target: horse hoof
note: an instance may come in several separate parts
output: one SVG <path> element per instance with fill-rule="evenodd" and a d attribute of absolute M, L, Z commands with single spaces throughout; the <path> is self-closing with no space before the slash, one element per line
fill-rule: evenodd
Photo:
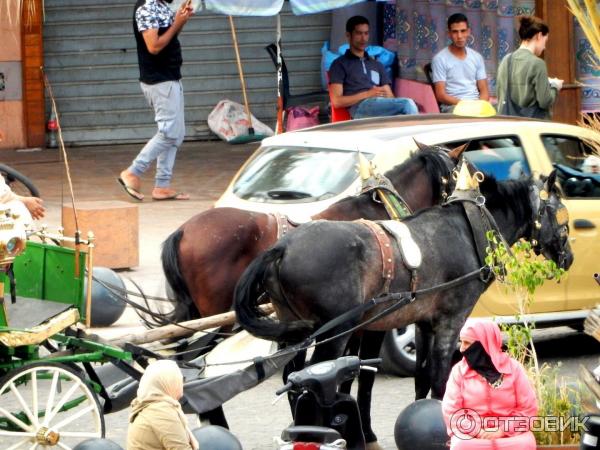
<path fill-rule="evenodd" d="M 372 441 L 374 442 L 367 443 L 366 446 L 366 450 L 383 450 L 383 448 L 379 445 L 377 441 Z"/>

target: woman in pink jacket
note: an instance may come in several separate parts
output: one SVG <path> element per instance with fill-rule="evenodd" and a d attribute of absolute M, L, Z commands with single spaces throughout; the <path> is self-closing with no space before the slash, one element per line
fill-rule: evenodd
<path fill-rule="evenodd" d="M 444 419 L 451 439 L 451 450 L 506 450 L 510 449 L 527 450 L 536 448 L 535 438 L 529 429 L 531 417 L 537 414 L 537 403 L 536 396 L 522 365 L 501 350 L 502 340 L 498 326 L 490 320 L 468 319 L 460 333 L 461 351 L 463 359 L 452 368 L 442 403 Z"/>

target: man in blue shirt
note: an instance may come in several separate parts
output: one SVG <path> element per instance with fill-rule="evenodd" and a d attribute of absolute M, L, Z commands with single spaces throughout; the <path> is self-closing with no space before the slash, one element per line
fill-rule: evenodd
<path fill-rule="evenodd" d="M 479 99 L 489 101 L 489 96 L 487 79 L 483 57 L 477 52 L 467 46 L 470 30 L 467 17 L 459 12 L 448 17 L 448 33 L 452 43 L 435 55 L 432 61 L 432 78 L 436 98 L 441 107 L 442 112 L 451 112 L 455 105 L 461 100 L 474 100 Z"/>
<path fill-rule="evenodd" d="M 348 108 L 351 115 L 354 119 L 377 116 L 390 116 L 402 114 L 418 114 L 418 109 L 413 100 L 408 98 L 395 98 L 390 87 L 391 81 L 382 64 L 369 56 L 365 49 L 368 45 L 369 37 L 369 20 L 362 16 L 353 16 L 346 22 L 346 35 L 348 39 L 350 48 L 345 53 L 333 62 L 329 71 L 329 82 L 331 86 L 331 100 L 335 108 Z"/>

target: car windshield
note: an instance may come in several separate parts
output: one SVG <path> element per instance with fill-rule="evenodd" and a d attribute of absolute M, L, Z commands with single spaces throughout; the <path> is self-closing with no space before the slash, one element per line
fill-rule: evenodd
<path fill-rule="evenodd" d="M 239 197 L 246 200 L 261 202 L 309 202 L 328 199 L 339 194 L 349 187 L 357 176 L 358 154 L 354 152 L 310 147 L 289 147 L 265 147 L 245 168 L 236 181 L 233 187 L 233 192 Z M 364 154 L 368 159 L 372 159 L 373 154 Z"/>

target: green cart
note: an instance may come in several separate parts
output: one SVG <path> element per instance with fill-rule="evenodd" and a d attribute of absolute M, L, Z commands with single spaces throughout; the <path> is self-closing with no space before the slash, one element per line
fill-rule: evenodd
<path fill-rule="evenodd" d="M 127 362 L 132 360 L 132 354 L 119 348 L 85 338 L 82 331 L 90 310 L 89 293 L 84 293 L 84 275 L 91 272 L 92 238 L 81 242 L 86 250 L 78 251 L 50 242 L 60 243 L 74 239 L 42 232 L 35 233 L 46 242 L 35 242 L 10 229 L 11 217 L 4 211 L 0 211 L 0 266 L 4 283 L 0 283 L 0 447 L 5 450 L 28 449 L 70 449 L 87 438 L 105 437 L 104 415 L 108 398 L 100 380 L 95 371 L 96 363 L 109 362 L 126 366 L 124 370 L 135 371 Z M 8 292 L 11 268 L 13 272 L 18 300 L 13 303 Z"/>

